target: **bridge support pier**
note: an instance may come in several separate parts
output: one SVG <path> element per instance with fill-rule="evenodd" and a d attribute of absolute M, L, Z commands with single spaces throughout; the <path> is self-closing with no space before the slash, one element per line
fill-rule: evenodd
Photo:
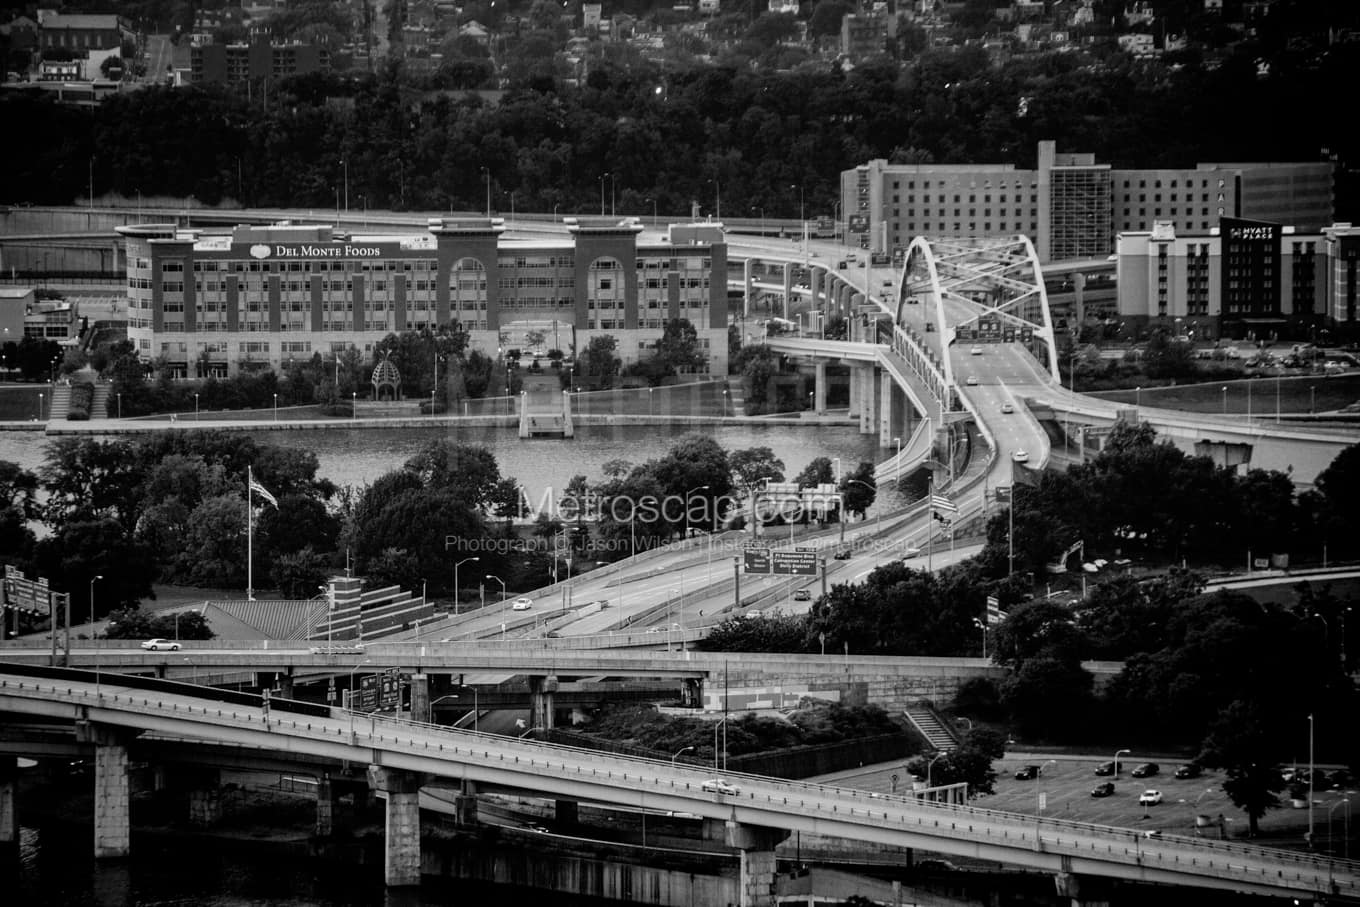
<path fill-rule="evenodd" d="M 371 779 L 377 788 L 386 792 L 384 875 L 388 887 L 419 886 L 421 875 L 421 844 L 419 802 L 420 775 L 409 772 L 372 766 L 369 770 Z"/>
<path fill-rule="evenodd" d="M 292 675 L 288 673 L 280 673 L 276 675 L 276 681 L 279 691 L 279 697 L 290 700 L 294 698 L 294 679 Z"/>
<path fill-rule="evenodd" d="M 815 364 L 814 405 L 814 413 L 819 416 L 825 415 L 826 411 L 827 383 L 827 362 L 819 359 Z"/>
<path fill-rule="evenodd" d="M 17 757 L 11 756 L 0 756 L 0 847 L 7 848 L 17 846 L 19 838 L 17 798 L 17 780 L 18 776 Z"/>
<path fill-rule="evenodd" d="M 529 677 L 529 684 L 531 707 L 531 721 L 530 730 L 538 729 L 547 732 L 553 729 L 554 695 L 558 687 L 558 678 L 554 675 L 537 675 Z"/>
<path fill-rule="evenodd" d="M 95 744 L 94 775 L 94 857 L 98 859 L 126 857 L 130 852 L 130 785 L 128 769 L 128 742 L 137 735 L 123 729 L 97 725 L 87 721 L 77 721 L 76 736 L 78 742 Z"/>
<path fill-rule="evenodd" d="M 1061 898 L 1068 898 L 1072 907 L 1109 907 L 1110 901 L 1107 886 L 1102 884 L 1103 880 L 1081 876 L 1068 872 L 1061 872 L 1055 875 L 1056 894 Z"/>
<path fill-rule="evenodd" d="M 878 396 L 879 410 L 879 443 L 881 447 L 893 447 L 892 437 L 902 437 L 894 432 L 894 402 L 895 389 L 893 377 L 886 371 L 880 370 L 878 376 L 879 392 Z"/>
<path fill-rule="evenodd" d="M 329 837 L 333 835 L 335 830 L 335 819 L 336 803 L 335 794 L 329 774 L 325 773 L 318 780 L 316 793 L 314 834 L 319 837 Z"/>
<path fill-rule="evenodd" d="M 455 811 L 455 823 L 461 827 L 472 827 L 478 825 L 478 812 L 475 783 L 465 779 L 461 781 L 460 790 L 454 801 Z"/>
<path fill-rule="evenodd" d="M 429 687 L 429 676 L 421 673 L 411 675 L 410 688 L 410 720 L 427 724 L 432 723 L 432 704 Z"/>
<path fill-rule="evenodd" d="M 776 902 L 777 860 L 775 850 L 778 844 L 788 837 L 789 831 L 782 829 L 749 825 L 729 820 L 724 824 L 725 842 L 740 851 L 739 902 L 740 907 L 772 907 Z"/>

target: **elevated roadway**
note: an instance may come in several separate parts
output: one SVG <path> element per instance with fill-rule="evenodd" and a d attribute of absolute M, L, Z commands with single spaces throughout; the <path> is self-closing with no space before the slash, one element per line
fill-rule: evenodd
<path fill-rule="evenodd" d="M 0 670 L 0 713 L 30 721 L 81 723 L 108 731 L 96 760 L 96 790 L 106 791 L 96 809 L 96 843 L 127 823 L 108 773 L 126 770 L 126 755 L 116 758 L 126 734 L 144 732 L 248 746 L 375 766 L 388 793 L 387 873 L 389 884 L 411 884 L 419 878 L 419 825 L 407 827 L 401 811 L 417 815 L 420 779 L 447 778 L 497 789 L 526 791 L 541 797 L 690 813 L 721 824 L 733 844 L 744 850 L 743 881 L 774 877 L 773 842 L 790 832 L 804 832 L 1012 864 L 1068 876 L 1095 876 L 1271 896 L 1360 900 L 1360 864 L 1261 847 L 1173 836 L 1147 837 L 1141 832 L 756 776 L 727 775 L 725 791 L 705 786 L 711 772 L 680 765 L 395 721 L 333 710 L 323 715 L 301 715 L 165 692 L 155 693 L 85 680 L 32 678 Z"/>

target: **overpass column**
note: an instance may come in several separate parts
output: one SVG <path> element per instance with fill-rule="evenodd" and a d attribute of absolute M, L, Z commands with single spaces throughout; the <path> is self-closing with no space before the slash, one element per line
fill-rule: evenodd
<path fill-rule="evenodd" d="M 825 360 L 818 359 L 815 363 L 814 409 L 815 415 L 826 415 L 826 400 L 827 364 Z"/>
<path fill-rule="evenodd" d="M 553 696 L 558 687 L 558 678 L 554 675 L 537 675 L 529 677 L 529 685 L 531 705 L 531 722 L 530 729 L 540 729 L 546 732 L 552 730 L 554 709 Z"/>
<path fill-rule="evenodd" d="M 743 281 L 744 287 L 742 316 L 743 314 L 743 319 L 750 317 L 754 278 L 754 259 L 748 257 L 743 264 Z"/>
<path fill-rule="evenodd" d="M 130 790 L 128 770 L 128 742 L 138 734 L 121 729 L 94 724 L 87 721 L 77 721 L 76 736 L 78 742 L 95 744 L 94 839 L 94 855 L 97 859 L 126 857 L 130 851 Z"/>
<path fill-rule="evenodd" d="M 202 828 L 212 827 L 221 819 L 220 773 L 214 769 L 199 769 L 194 771 L 188 796 L 188 820 L 191 825 Z"/>
<path fill-rule="evenodd" d="M 791 301 L 793 284 L 792 275 L 793 263 L 786 263 L 782 266 L 783 288 L 783 304 L 782 317 L 791 320 Z"/>
<path fill-rule="evenodd" d="M 19 839 L 17 797 L 17 780 L 18 776 L 17 756 L 0 756 L 0 847 L 10 848 L 17 845 Z"/>
<path fill-rule="evenodd" d="M 1107 884 L 1101 879 L 1089 876 L 1081 876 L 1068 872 L 1060 872 L 1055 875 L 1056 894 L 1061 898 L 1069 898 L 1071 907 L 1109 907 L 1110 897 Z"/>
<path fill-rule="evenodd" d="M 429 689 L 429 676 L 420 672 L 411 676 L 410 685 L 410 720 L 422 723 L 432 723 L 432 707 Z"/>
<path fill-rule="evenodd" d="M 378 789 L 386 792 L 386 805 L 384 875 L 386 884 L 390 887 L 419 885 L 421 876 L 421 847 L 419 801 L 420 775 L 400 770 L 369 766 L 370 779 Z"/>
<path fill-rule="evenodd" d="M 893 423 L 894 382 L 892 376 L 885 370 L 880 370 L 879 375 L 879 442 L 881 447 L 890 447 L 894 436 Z"/>
<path fill-rule="evenodd" d="M 329 837 L 334 833 L 335 827 L 334 819 L 336 806 L 334 790 L 329 773 L 324 773 L 317 781 L 315 812 L 315 835 L 319 837 Z"/>
<path fill-rule="evenodd" d="M 749 825 L 729 820 L 725 824 L 725 837 L 727 845 L 740 850 L 739 907 L 772 907 L 776 902 L 777 860 L 775 850 L 777 845 L 788 837 L 789 832 L 782 829 Z"/>
<path fill-rule="evenodd" d="M 478 815 L 475 782 L 464 779 L 461 781 L 459 793 L 455 798 L 455 820 L 457 825 L 461 827 L 475 826 L 478 821 Z"/>
<path fill-rule="evenodd" d="M 279 689 L 279 694 L 280 698 L 292 700 L 294 697 L 294 677 L 289 673 L 280 673 L 276 675 L 276 683 Z"/>

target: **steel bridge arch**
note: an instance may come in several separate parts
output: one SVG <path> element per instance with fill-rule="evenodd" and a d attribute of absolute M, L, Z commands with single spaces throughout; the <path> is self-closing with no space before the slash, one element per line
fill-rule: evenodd
<path fill-rule="evenodd" d="M 1040 361 L 1055 381 L 1059 380 L 1058 361 L 1052 318 L 1040 264 L 1032 242 L 1024 235 L 997 239 L 963 238 L 929 239 L 923 236 L 914 237 L 908 249 L 898 284 L 895 310 L 891 313 L 897 325 L 912 329 L 911 314 L 916 310 L 929 326 L 932 317 L 937 339 L 933 344 L 949 384 L 955 384 L 949 349 L 957 337 L 960 328 L 983 318 L 994 319 L 1004 327 L 1032 332 L 1034 340 L 1043 344 L 1046 353 Z"/>

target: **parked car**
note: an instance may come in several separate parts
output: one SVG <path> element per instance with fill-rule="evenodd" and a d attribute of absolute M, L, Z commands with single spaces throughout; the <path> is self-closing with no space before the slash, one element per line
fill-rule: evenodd
<path fill-rule="evenodd" d="M 1112 760 L 1098 764 L 1093 773 L 1099 776 L 1106 776 L 1113 775 L 1115 766 Z"/>
<path fill-rule="evenodd" d="M 983 350 L 981 346 L 973 346 L 970 350 L 970 355 L 975 356 L 980 356 L 983 354 Z"/>
<path fill-rule="evenodd" d="M 978 380 L 976 376 L 970 375 L 966 378 L 966 386 L 978 386 Z"/>
<path fill-rule="evenodd" d="M 1141 794 L 1138 801 L 1140 805 L 1148 806 L 1162 803 L 1163 795 L 1161 791 L 1153 789 L 1148 789 Z"/>
<path fill-rule="evenodd" d="M 141 643 L 141 649 L 151 651 L 159 651 L 163 650 L 174 651 L 180 650 L 181 646 L 179 642 L 160 638 L 153 638 Z"/>
<path fill-rule="evenodd" d="M 1159 773 L 1159 765 L 1155 763 L 1145 763 L 1139 765 L 1132 770 L 1132 776 L 1136 778 L 1142 778 L 1154 776 Z"/>
<path fill-rule="evenodd" d="M 1012 454 L 1013 461 L 1019 463 L 1026 463 L 1029 458 L 1027 451 L 1020 449 L 1014 451 Z"/>
<path fill-rule="evenodd" d="M 1003 414 L 1014 414 L 1014 407 L 1010 402 L 1002 404 L 1000 411 Z"/>
<path fill-rule="evenodd" d="M 1188 763 L 1177 768 L 1174 773 L 1174 777 L 1178 779 L 1191 779 L 1200 777 L 1202 770 L 1198 764 L 1192 763 Z"/>
<path fill-rule="evenodd" d="M 792 595 L 794 601 L 807 601 L 811 600 L 811 592 L 807 589 L 799 589 L 794 591 L 793 596 Z"/>
<path fill-rule="evenodd" d="M 1111 782 L 1104 782 L 1095 786 L 1091 792 L 1091 797 L 1100 798 L 1112 796 L 1115 790 L 1115 785 Z"/>
<path fill-rule="evenodd" d="M 740 792 L 738 787 L 721 779 L 709 779 L 701 783 L 701 789 L 706 792 L 728 795 L 736 795 Z"/>
<path fill-rule="evenodd" d="M 531 609 L 533 603 L 531 598 L 526 597 L 519 597 L 514 602 L 512 606 L 512 611 L 523 611 Z"/>
<path fill-rule="evenodd" d="M 1038 778 L 1042 772 L 1042 767 L 1039 765 L 1027 765 L 1017 771 L 1014 776 L 1016 780 L 1030 780 Z"/>

